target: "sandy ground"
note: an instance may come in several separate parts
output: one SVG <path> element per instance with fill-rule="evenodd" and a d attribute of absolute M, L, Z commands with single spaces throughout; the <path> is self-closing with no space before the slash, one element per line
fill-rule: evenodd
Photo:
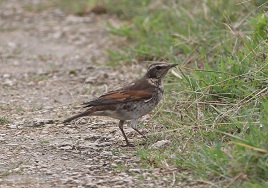
<path fill-rule="evenodd" d="M 110 39 L 105 27 L 105 23 L 113 18 L 108 15 L 101 15 L 89 14 L 81 17 L 66 13 L 54 7 L 38 11 L 31 11 L 26 8 L 31 3 L 43 3 L 47 1 L 27 0 L 3 0 L 0 6 L 0 118 L 6 117 L 5 121 L 0 124 L 0 187 L 156 187 L 171 187 L 174 183 L 173 170 L 141 168 L 139 164 L 140 159 L 135 155 L 135 148 L 127 148 L 119 146 L 125 143 L 117 125 L 118 121 L 107 118 L 99 117 L 81 119 L 67 126 L 60 123 L 63 119 L 80 111 L 79 104 L 93 98 L 106 91 L 125 84 L 140 76 L 145 70 L 145 65 L 134 65 L 117 69 L 109 67 L 104 64 L 107 59 L 105 49 L 114 47 L 115 41 Z M 129 138 L 133 141 L 142 139 L 129 128 L 125 128 Z M 151 116 L 145 116 L 142 122 L 152 122 Z"/>

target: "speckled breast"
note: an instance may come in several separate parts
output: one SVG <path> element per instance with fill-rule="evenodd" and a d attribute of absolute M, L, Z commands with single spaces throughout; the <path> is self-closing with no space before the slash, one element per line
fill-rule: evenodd
<path fill-rule="evenodd" d="M 122 104 L 118 104 L 116 107 L 116 112 L 113 116 L 113 118 L 124 120 L 126 120 L 135 119 L 147 114 L 148 113 L 155 108 L 160 101 L 162 97 L 163 93 L 163 90 L 160 90 L 160 87 L 156 93 L 152 96 L 152 98 L 145 100 L 137 101 L 133 101 Z"/>

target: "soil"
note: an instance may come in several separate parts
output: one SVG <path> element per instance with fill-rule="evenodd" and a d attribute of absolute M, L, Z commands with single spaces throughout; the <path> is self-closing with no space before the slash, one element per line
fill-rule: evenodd
<path fill-rule="evenodd" d="M 117 125 L 119 121 L 103 117 L 82 118 L 69 125 L 62 125 L 62 120 L 81 111 L 80 104 L 97 96 L 106 91 L 128 83 L 144 73 L 146 66 L 142 65 L 121 66 L 114 69 L 104 64 L 107 60 L 106 49 L 114 47 L 116 41 L 111 39 L 106 29 L 105 24 L 110 21 L 116 23 L 116 19 L 109 15 L 97 15 L 92 13 L 82 16 L 67 13 L 56 7 L 49 7 L 36 11 L 31 10 L 27 7 L 32 4 L 45 3 L 45 0 L 2 0 L 0 4 L 0 106 L 2 122 L 0 126 L 0 187 L 152 187 L 169 187 L 175 184 L 174 169 L 140 168 L 140 158 L 135 155 L 135 148 L 120 147 L 125 142 Z M 132 141 L 143 140 L 127 126 L 125 130 Z M 140 121 L 154 123 L 150 116 L 146 116 Z M 180 186 L 188 184 L 180 183 Z"/>

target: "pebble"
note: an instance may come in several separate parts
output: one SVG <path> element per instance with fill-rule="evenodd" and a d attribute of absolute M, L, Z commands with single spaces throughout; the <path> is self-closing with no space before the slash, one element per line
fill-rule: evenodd
<path fill-rule="evenodd" d="M 140 174 L 141 172 L 141 170 L 139 169 L 129 169 L 129 172 L 132 172 Z"/>
<path fill-rule="evenodd" d="M 5 79 L 3 83 L 3 85 L 12 86 L 14 85 L 14 81 L 13 81 L 9 79 Z"/>
<path fill-rule="evenodd" d="M 159 141 L 155 143 L 152 145 L 151 144 L 151 148 L 159 148 L 167 145 L 171 142 L 168 140 L 163 140 Z"/>
<path fill-rule="evenodd" d="M 103 142 L 98 144 L 97 145 L 97 146 L 102 147 L 110 146 L 114 143 L 110 142 Z"/>
<path fill-rule="evenodd" d="M 2 77 L 6 79 L 11 77 L 11 75 L 9 74 L 3 74 L 3 76 Z"/>
<path fill-rule="evenodd" d="M 17 129 L 17 125 L 15 124 L 10 124 L 9 127 L 11 129 Z"/>

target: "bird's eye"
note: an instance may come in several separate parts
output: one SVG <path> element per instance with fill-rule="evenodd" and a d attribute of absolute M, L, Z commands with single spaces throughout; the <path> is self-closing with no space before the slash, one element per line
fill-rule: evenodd
<path fill-rule="evenodd" d="M 160 66 L 156 66 L 157 71 L 158 70 L 162 69 L 162 67 Z"/>

